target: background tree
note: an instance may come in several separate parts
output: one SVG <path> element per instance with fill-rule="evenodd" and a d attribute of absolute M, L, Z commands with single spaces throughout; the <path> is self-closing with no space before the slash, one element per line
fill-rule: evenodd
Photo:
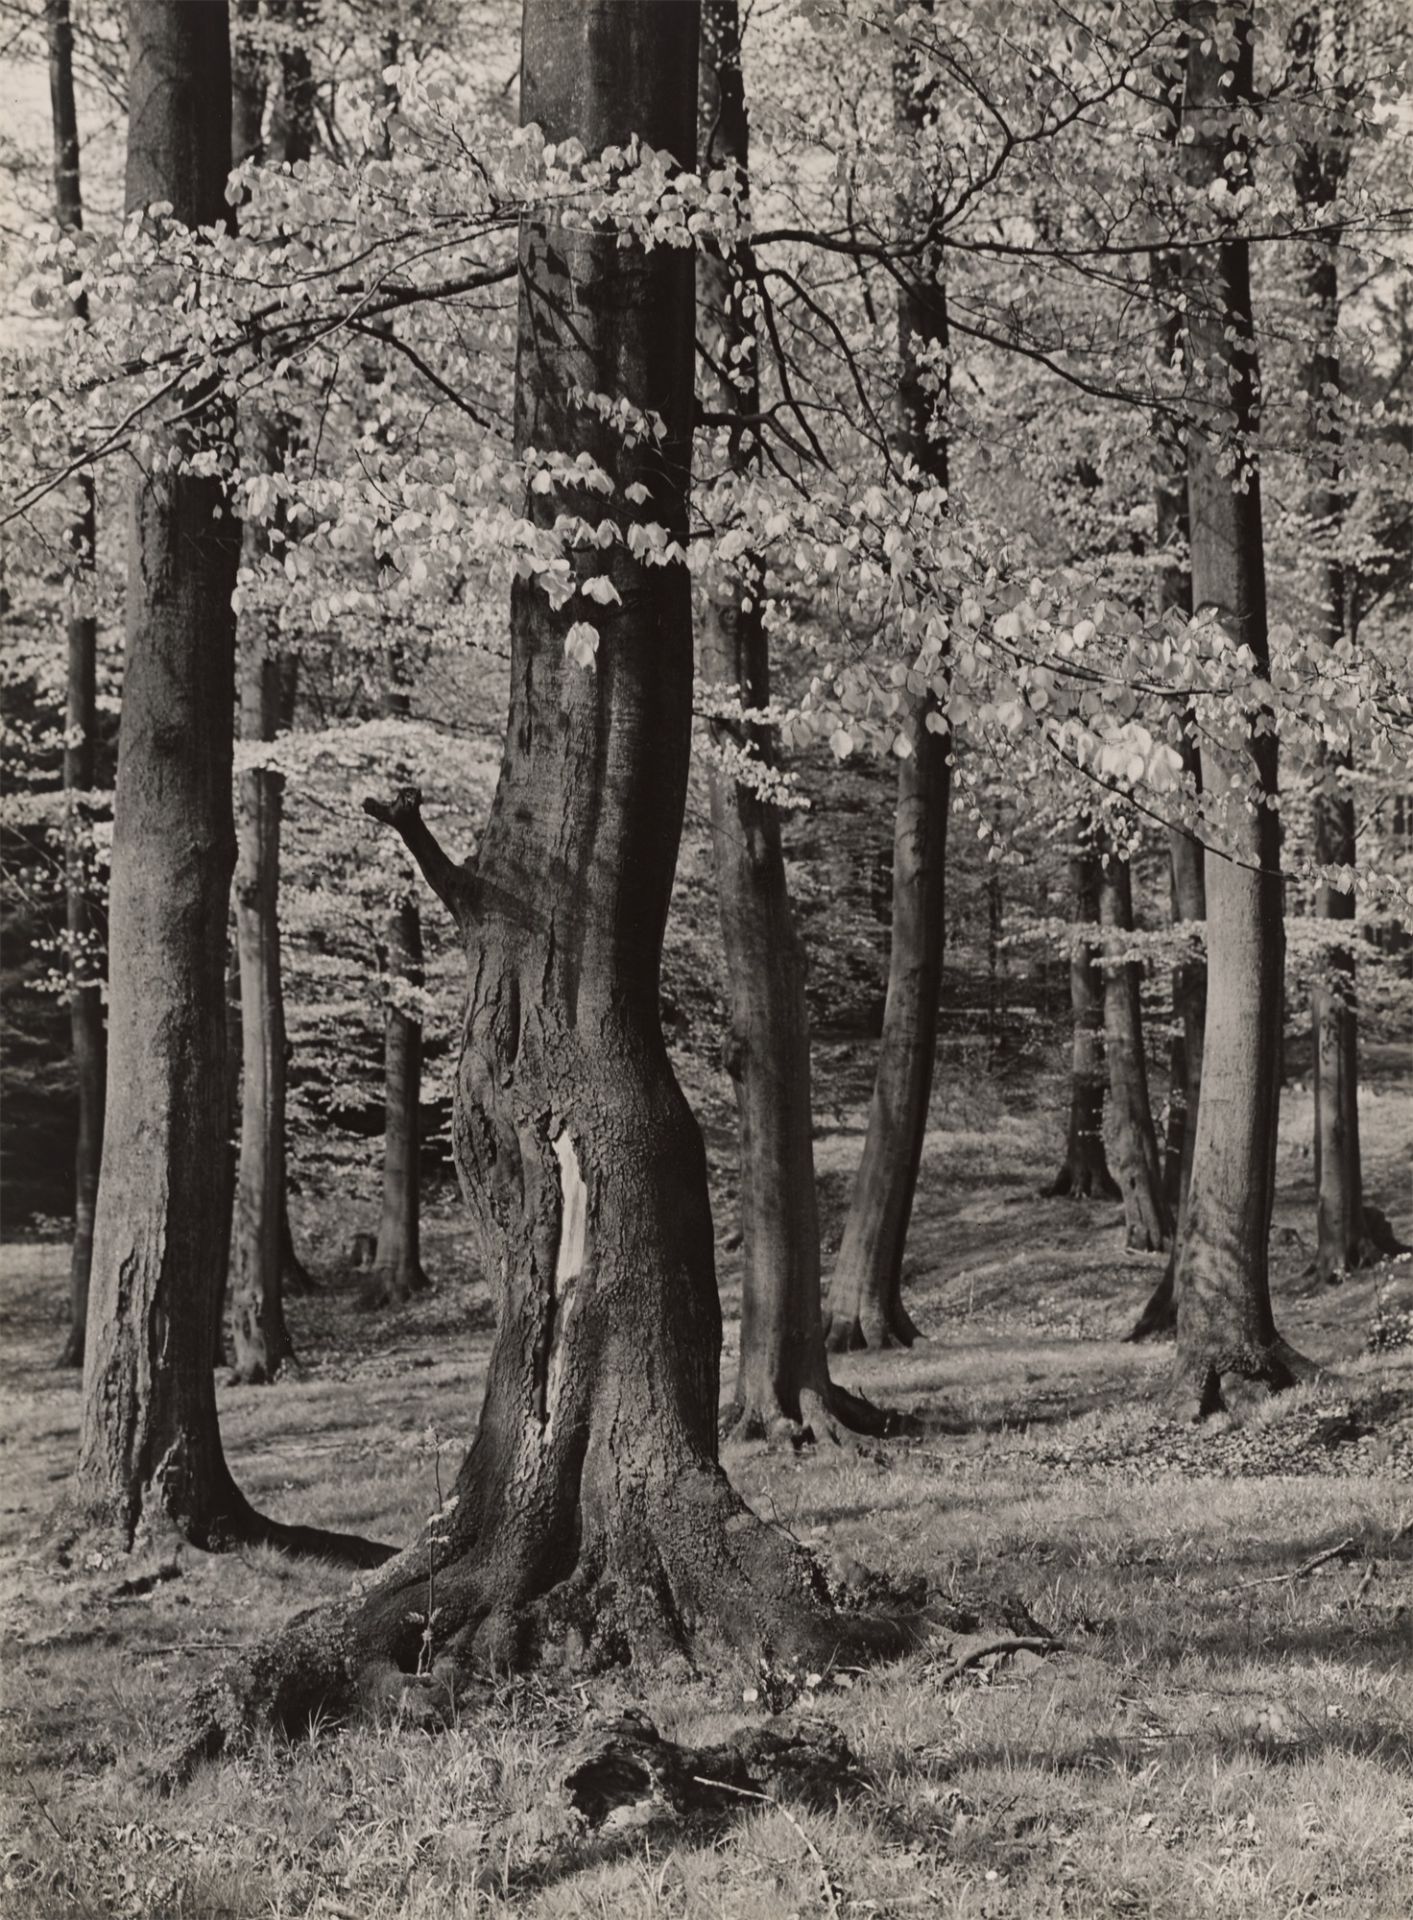
<path fill-rule="evenodd" d="M 825 1305 L 826 1341 L 832 1351 L 911 1345 L 919 1333 L 901 1301 L 903 1261 L 932 1089 L 944 942 L 946 855 L 953 741 L 933 695 L 925 691 L 907 695 L 895 743 L 899 758 L 892 868 L 892 905 L 887 996 L 864 1149 Z M 929 177 L 927 144 L 922 142 L 904 211 L 905 230 L 920 223 L 929 239 L 897 291 L 899 379 L 897 453 L 915 489 L 947 495 L 946 415 L 948 330 L 937 182 Z M 904 44 L 895 71 L 896 114 L 916 142 L 929 123 L 929 97 L 939 77 Z"/>
<path fill-rule="evenodd" d="M 96 544 L 96 485 L 91 472 L 78 478 L 79 507 L 68 533 L 78 571 L 73 590 L 77 604 L 67 622 L 67 701 L 63 777 L 67 800 L 65 861 L 70 1030 L 78 1100 L 78 1122 L 75 1155 L 75 1224 L 70 1267 L 69 1327 L 58 1364 L 81 1367 L 83 1360 L 103 1128 L 106 1049 L 101 983 L 93 977 L 96 928 L 84 798 L 96 788 L 97 709 L 96 696 L 97 618 L 91 607 Z M 45 0 L 54 155 L 54 194 L 58 227 L 67 235 L 83 230 L 79 135 L 73 69 L 73 31 L 68 0 Z M 87 298 L 80 287 L 72 294 L 72 319 L 81 326 L 87 319 Z"/>
<path fill-rule="evenodd" d="M 1099 926 L 1099 864 L 1089 823 L 1084 821 L 1070 861 L 1075 920 L 1071 936 L 1069 977 L 1073 1032 L 1069 1112 L 1064 1160 L 1054 1179 L 1041 1192 L 1046 1197 L 1121 1199 L 1121 1191 L 1108 1168 L 1103 1129 L 1106 1076 L 1103 1051 L 1104 1019 L 1104 989 L 1092 938 L 1085 938 L 1084 928 Z"/>
<path fill-rule="evenodd" d="M 232 774 L 235 588 L 241 533 L 224 502 L 220 476 L 176 468 L 140 473 L 133 486 L 124 717 L 120 742 L 110 901 L 110 1086 L 97 1223 L 80 1452 L 71 1494 L 74 1518 L 126 1547 L 173 1533 L 210 1549 L 258 1537 L 375 1565 L 386 1553 L 367 1542 L 269 1523 L 254 1513 L 234 1484 L 220 1445 L 212 1373 L 220 1288 L 228 1251 L 224 985 L 227 910 L 234 853 Z M 225 3 L 171 9 L 159 0 L 131 0 L 127 202 L 134 212 L 164 201 L 188 229 L 224 223 L 231 119 L 229 24 Z M 221 450 L 226 430 L 208 388 L 198 385 L 168 441 L 184 464 Z"/>
<path fill-rule="evenodd" d="M 1167 1244 L 1172 1229 L 1163 1189 L 1163 1171 L 1152 1114 L 1142 1025 L 1140 964 L 1124 954 L 1134 930 L 1130 860 L 1110 843 L 1099 861 L 1099 919 L 1107 937 L 1103 975 L 1104 1046 L 1112 1127 L 1125 1214 L 1127 1245 L 1141 1251 L 1161 1251 Z"/>
<path fill-rule="evenodd" d="M 1226 810 L 1232 849 L 1206 861 L 1208 988 L 1203 1056 L 1203 1090 L 1198 1112 L 1188 1208 L 1175 1275 L 1177 1323 L 1174 1394 L 1201 1413 L 1290 1385 L 1309 1369 L 1276 1334 L 1269 1296 L 1268 1265 L 1279 1093 L 1284 939 L 1277 772 L 1279 745 L 1267 711 L 1254 711 L 1204 727 L 1214 785 L 1235 801 Z M 1257 429 L 1259 387 L 1248 244 L 1237 232 L 1192 251 L 1186 262 L 1187 367 L 1204 415 L 1188 439 L 1189 532 L 1194 605 L 1214 610 L 1230 646 L 1249 648 L 1260 687 L 1270 668 Z M 1239 195 L 1247 181 L 1250 156 L 1244 130 L 1253 97 L 1253 17 L 1197 0 L 1189 9 L 1183 101 L 1184 163 L 1189 181 L 1211 206 Z"/>

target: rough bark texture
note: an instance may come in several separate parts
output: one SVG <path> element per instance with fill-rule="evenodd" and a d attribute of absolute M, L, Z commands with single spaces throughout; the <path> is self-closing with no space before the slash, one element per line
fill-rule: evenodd
<path fill-rule="evenodd" d="M 70 1272 L 70 1324 L 58 1364 L 77 1367 L 83 1364 L 95 1217 L 102 1146 L 106 1064 L 106 1047 L 101 986 L 97 983 L 76 985 L 70 992 L 70 1027 L 78 1106 L 75 1158 L 75 1221 Z M 66 926 L 70 945 L 70 965 L 86 980 L 92 967 L 91 946 L 97 927 L 90 891 L 82 799 L 95 788 L 97 622 L 91 613 L 80 610 L 67 621 L 66 728 L 63 779 L 67 800 L 65 859 Z M 79 139 L 73 73 L 73 33 L 68 0 L 46 0 L 56 219 L 64 232 L 80 231 L 83 223 Z M 78 569 L 77 590 L 84 599 L 92 593 L 96 534 L 95 486 L 91 473 L 78 482 L 79 506 L 68 532 Z M 85 324 L 88 312 L 86 296 L 77 289 L 70 300 L 74 320 Z"/>
<path fill-rule="evenodd" d="M 813 1157 L 810 1046 L 803 949 L 790 904 L 778 808 L 728 767 L 710 774 L 712 834 L 731 1014 L 728 1060 L 737 1102 L 742 1253 L 742 1306 L 738 1378 L 724 1425 L 737 1437 L 834 1438 L 843 1429 L 885 1432 L 889 1418 L 831 1382 L 821 1320 L 820 1229 Z M 732 257 L 704 251 L 697 265 L 698 334 L 706 346 L 706 405 L 722 415 L 752 416 L 760 410 L 753 324 L 742 303 L 751 263 L 745 247 Z M 769 648 L 758 568 L 710 582 L 699 630 L 702 677 L 749 710 L 766 708 L 770 698 Z M 699 84 L 699 126 L 703 168 L 734 171 L 744 188 L 748 180 L 748 124 L 740 55 L 740 20 L 736 0 L 704 0 Z M 745 722 L 717 721 L 712 730 L 717 746 L 767 768 L 776 765 L 771 730 Z M 754 429 L 731 427 L 727 451 L 733 470 L 747 476 L 760 464 Z"/>
<path fill-rule="evenodd" d="M 1109 950 L 1103 971 L 1104 1031 L 1110 1113 L 1126 1221 L 1126 1245 L 1137 1251 L 1160 1251 L 1169 1243 L 1171 1224 L 1163 1189 L 1163 1170 L 1151 1109 L 1142 1024 L 1140 966 L 1132 960 L 1116 962 L 1114 955 L 1134 929 L 1130 862 L 1111 851 L 1099 871 L 1099 911 Z"/>
<path fill-rule="evenodd" d="M 911 1345 L 919 1333 L 902 1302 L 902 1266 L 931 1098 L 942 971 L 951 736 L 926 725 L 933 704 L 927 696 L 910 696 L 898 720 L 910 750 L 899 761 L 893 856 L 890 960 L 883 1025 L 864 1148 L 825 1307 L 826 1341 L 832 1351 Z M 898 453 L 915 463 L 920 487 L 947 487 L 946 447 L 940 435 L 938 377 L 923 365 L 927 348 L 948 342 L 941 241 L 928 245 L 898 297 L 897 317 L 900 364 Z M 903 57 L 895 73 L 896 112 L 913 127 L 926 112 L 910 63 Z M 908 205 L 909 218 L 926 217 L 928 209 Z"/>
<path fill-rule="evenodd" d="M 1070 983 L 1073 1033 L 1070 1107 L 1064 1160 L 1054 1180 L 1041 1190 L 1042 1197 L 1121 1199 L 1121 1191 L 1108 1168 L 1103 1135 L 1103 1120 L 1106 1079 L 1103 1048 L 1104 993 L 1093 942 L 1077 933 L 1071 946 Z M 1075 924 L 1080 928 L 1099 925 L 1099 865 L 1086 824 L 1081 826 L 1081 836 L 1070 862 Z"/>
<path fill-rule="evenodd" d="M 114 823 L 110 904 L 110 1100 L 98 1208 L 79 1462 L 63 1527 L 69 1534 L 98 1530 L 121 1547 L 175 1533 L 205 1548 L 261 1537 L 298 1547 L 314 1543 L 365 1564 L 385 1556 L 370 1544 L 279 1527 L 256 1516 L 232 1483 L 219 1438 L 212 1370 L 229 1226 L 224 970 L 227 908 L 235 848 L 232 808 L 234 621 L 230 603 L 240 551 L 239 528 L 224 510 L 220 482 L 169 471 L 134 481 L 127 603 L 127 656 Z M 127 201 L 131 209 L 165 199 L 188 226 L 223 220 L 231 109 L 227 7 L 134 0 L 129 14 L 130 88 Z M 213 405 L 187 431 L 209 444 L 224 430 Z"/>
<path fill-rule="evenodd" d="M 420 1263 L 420 1133 L 422 1021 L 390 998 L 385 1017 L 385 1116 L 381 1212 L 371 1268 L 360 1297 L 367 1310 L 401 1303 L 429 1285 Z M 420 990 L 424 977 L 420 911 L 414 898 L 404 898 L 393 911 L 386 928 L 386 976 Z"/>
<path fill-rule="evenodd" d="M 1221 793 L 1254 794 L 1256 805 L 1230 802 L 1225 823 L 1233 857 L 1212 853 L 1206 861 L 1209 972 L 1203 1068 L 1187 1213 L 1175 1275 L 1178 1332 L 1172 1395 L 1200 1416 L 1289 1385 L 1308 1368 L 1276 1334 L 1268 1286 L 1268 1244 L 1274 1191 L 1284 940 L 1277 789 L 1277 741 L 1256 712 L 1244 739 L 1224 740 L 1214 726 L 1206 754 L 1210 787 Z M 1255 446 L 1258 392 L 1247 245 L 1233 236 L 1195 253 L 1187 268 L 1187 359 L 1195 417 L 1188 439 L 1188 493 L 1194 606 L 1216 608 L 1233 649 L 1245 644 L 1263 673 L 1269 660 L 1260 483 Z M 1236 121 L 1252 94 L 1252 25 L 1248 16 L 1236 19 L 1234 67 L 1224 51 L 1216 22 L 1217 6 L 1191 5 L 1184 96 L 1185 166 L 1199 191 L 1218 179 L 1239 185 L 1244 160 Z"/>
<path fill-rule="evenodd" d="M 620 544 L 583 553 L 585 576 L 609 570 L 622 604 L 596 613 L 602 637 L 593 669 L 566 658 L 565 635 L 581 608 L 553 609 L 534 582 L 517 582 L 512 597 L 511 709 L 500 779 L 474 873 L 448 860 L 421 819 L 414 789 L 370 810 L 400 830 L 464 935 L 470 976 L 452 1138 L 484 1271 L 499 1284 L 499 1315 L 479 1429 L 440 1521 L 352 1601 L 309 1617 L 205 1692 L 181 1743 L 186 1757 L 218 1749 L 255 1718 L 300 1725 L 313 1705 L 343 1712 L 389 1688 L 405 1697 L 420 1668 L 439 1689 L 471 1665 L 687 1655 L 699 1638 L 814 1653 L 848 1639 L 811 1558 L 743 1506 L 716 1464 L 719 1331 L 704 1144 L 671 1070 L 659 1019 L 659 959 L 686 794 L 693 669 L 688 575 L 680 564 L 642 565 Z M 616 233 L 522 226 L 516 447 L 589 451 L 616 483 L 610 513 L 632 483 L 649 490 L 642 512 L 679 538 L 685 533 L 693 374 L 693 260 L 678 249 L 618 246 Z M 690 164 L 695 154 L 697 7 L 526 0 L 520 111 L 556 142 L 577 135 L 591 152 L 639 135 Z M 633 446 L 573 401 L 573 389 L 612 393 L 661 416 L 666 433 Z M 564 504 L 554 495 L 529 494 L 526 508 L 549 523 Z"/>

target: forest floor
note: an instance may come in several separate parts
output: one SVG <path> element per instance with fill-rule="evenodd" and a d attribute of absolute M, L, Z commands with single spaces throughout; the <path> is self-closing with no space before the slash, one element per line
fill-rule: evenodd
<path fill-rule="evenodd" d="M 79 1383 L 57 1371 L 66 1250 L 32 1243 L 1 1248 L 0 1619 L 6 1638 L 0 1907 L 7 1915 L 449 1920 L 475 1915 L 842 1917 L 1202 1915 L 1273 1920 L 1297 1913 L 1379 1920 L 1413 1912 L 1413 1348 L 1365 1353 L 1380 1287 L 1408 1284 L 1409 1261 L 1331 1289 L 1303 1280 L 1312 1220 L 1309 1093 L 1284 1098 L 1275 1258 L 1278 1320 L 1298 1347 L 1339 1369 L 1329 1385 L 1288 1397 L 1245 1427 L 1175 1428 L 1151 1410 L 1171 1350 L 1121 1343 L 1162 1262 L 1123 1254 L 1120 1210 L 1036 1198 L 1059 1143 L 1062 1089 L 976 1074 L 942 1076 L 912 1236 L 907 1298 L 928 1339 L 911 1351 L 840 1362 L 847 1383 L 925 1420 L 922 1438 L 869 1451 L 737 1449 L 728 1464 L 748 1499 L 827 1555 L 963 1596 L 1015 1593 L 1063 1647 L 951 1675 L 924 1654 L 875 1671 L 828 1674 L 771 1720 L 771 1678 L 728 1667 L 690 1682 L 628 1672 L 581 1685 L 524 1680 L 489 1688 L 450 1730 L 338 1728 L 206 1768 L 169 1799 L 155 1796 L 147 1772 L 184 1697 L 230 1648 L 255 1642 L 298 1609 L 344 1588 L 346 1576 L 263 1552 L 189 1560 L 146 1587 L 115 1567 L 58 1575 L 34 1544 L 74 1454 Z M 393 1539 L 408 1538 L 454 1467 L 477 1406 L 492 1324 L 485 1290 L 467 1270 L 457 1207 L 448 1193 L 428 1208 L 425 1256 L 437 1288 L 391 1317 L 359 1316 L 353 1280 L 331 1276 L 354 1223 L 342 1198 L 304 1194 L 297 1224 L 329 1286 L 290 1307 L 302 1371 L 270 1388 L 222 1388 L 225 1443 L 240 1482 L 267 1512 Z M 586 1835 L 564 1811 L 564 1754 L 591 1718 L 633 1705 L 669 1737 L 699 1745 L 746 1723 L 834 1722 L 860 1764 L 837 1805 L 821 1810 L 777 1795 L 703 1830 L 628 1822 Z M 1362 1108 L 1369 1189 L 1412 1239 L 1413 1088 L 1405 1056 L 1374 1073 Z M 819 1166 L 827 1233 L 836 1236 L 861 1138 L 866 1072 L 826 1058 Z M 727 1384 L 734 1366 L 734 1260 L 721 1219 Z M 729 1139 L 720 1113 L 708 1128 L 719 1164 Z"/>

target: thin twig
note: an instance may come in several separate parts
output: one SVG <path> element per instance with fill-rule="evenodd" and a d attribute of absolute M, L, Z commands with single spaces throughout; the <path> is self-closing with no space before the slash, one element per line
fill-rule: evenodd
<path fill-rule="evenodd" d="M 960 1658 L 938 1671 L 932 1677 L 935 1685 L 945 1686 L 985 1658 L 1025 1651 L 1042 1654 L 1059 1650 L 1059 1642 L 1049 1637 L 1029 1636 L 1007 1636 L 983 1641 L 973 1646 Z"/>
<path fill-rule="evenodd" d="M 837 1895 L 830 1873 L 821 1853 L 805 1829 L 785 1804 L 770 1794 L 703 1776 L 693 1775 L 694 1784 L 755 1800 L 775 1807 L 793 1827 L 816 1864 L 829 1912 L 837 1917 L 839 1913 Z"/>
<path fill-rule="evenodd" d="M 1349 1553 L 1351 1549 L 1357 1551 L 1357 1541 L 1351 1536 L 1313 1556 L 1295 1569 L 1283 1573 L 1236 1582 L 1232 1590 L 1245 1590 L 1271 1584 L 1292 1582 L 1307 1576 L 1324 1564 Z"/>

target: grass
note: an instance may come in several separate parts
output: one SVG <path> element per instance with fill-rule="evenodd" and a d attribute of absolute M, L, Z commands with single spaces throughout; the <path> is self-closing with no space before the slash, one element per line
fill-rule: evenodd
<path fill-rule="evenodd" d="M 949 1074 L 935 1107 L 910 1258 L 909 1301 L 931 1338 L 913 1352 L 842 1363 L 848 1383 L 924 1417 L 923 1439 L 875 1453 L 737 1451 L 731 1471 L 751 1502 L 829 1554 L 966 1595 L 1012 1591 L 1065 1642 L 1061 1654 L 978 1671 L 944 1688 L 924 1655 L 875 1672 L 830 1676 L 783 1715 L 825 1714 L 842 1728 L 867 1773 L 863 1793 L 828 1813 L 750 1802 L 720 1831 L 580 1831 L 556 1788 L 566 1748 L 591 1716 L 635 1704 L 668 1735 L 703 1744 L 760 1715 L 741 1667 L 682 1682 L 649 1673 L 489 1684 L 438 1734 L 391 1726 L 332 1729 L 207 1769 L 169 1800 L 155 1797 L 144 1774 L 180 1701 L 231 1645 L 253 1642 L 347 1577 L 265 1553 L 188 1560 L 178 1576 L 125 1596 L 121 1567 L 58 1577 L 32 1544 L 73 1455 L 79 1386 L 49 1366 L 59 1342 L 65 1250 L 47 1245 L 4 1248 L 3 1486 L 5 1825 L 0 1900 L 5 1915 L 457 1920 L 462 1916 L 850 1916 L 1198 1916 L 1279 1920 L 1296 1913 L 1388 1920 L 1413 1909 L 1413 1358 L 1360 1358 L 1378 1281 L 1315 1290 L 1301 1279 L 1311 1216 L 1308 1095 L 1285 1101 L 1275 1276 L 1282 1330 L 1347 1376 L 1338 1387 L 1294 1396 L 1240 1432 L 1178 1433 L 1150 1411 L 1167 1353 L 1120 1343 L 1160 1263 L 1123 1254 L 1118 1211 L 1034 1198 L 1059 1141 L 1053 1089 L 966 1090 Z M 357 1317 L 345 1288 L 291 1306 L 303 1374 L 271 1388 L 223 1388 L 223 1432 L 242 1485 L 277 1514 L 401 1539 L 434 1502 L 426 1429 L 445 1435 L 450 1469 L 474 1417 L 492 1329 L 451 1200 L 432 1206 L 426 1255 L 438 1291 L 385 1321 Z M 1413 1087 L 1390 1079 L 1364 1103 L 1368 1178 L 1405 1233 Z M 863 1120 L 855 1102 L 840 1100 L 818 1150 L 827 1233 L 837 1236 Z M 1307 1438 L 1331 1395 L 1382 1398 L 1394 1434 L 1336 1445 Z M 334 1204 L 304 1212 L 303 1237 L 327 1267 L 349 1222 Z M 737 1257 L 722 1250 L 730 1382 Z M 1341 1540 L 1354 1545 L 1303 1578 L 1280 1578 Z"/>

